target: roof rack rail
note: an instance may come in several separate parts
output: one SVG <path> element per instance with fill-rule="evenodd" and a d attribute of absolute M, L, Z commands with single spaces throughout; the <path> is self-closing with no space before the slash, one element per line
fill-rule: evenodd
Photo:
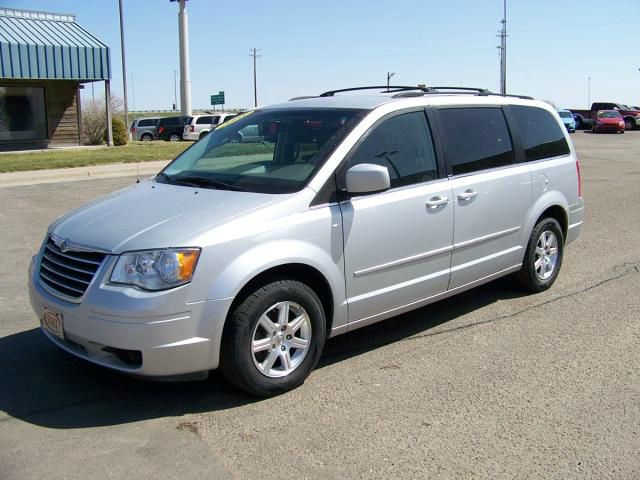
<path fill-rule="evenodd" d="M 404 91 L 408 91 L 417 90 L 425 92 L 429 89 L 425 87 L 411 86 L 390 86 L 384 85 L 382 86 L 370 86 L 356 87 L 341 89 L 327 91 L 319 95 L 319 97 L 326 97 L 333 96 L 337 93 L 349 92 L 353 91 L 366 90 L 383 89 L 383 92 L 379 93 L 390 93 Z"/>
<path fill-rule="evenodd" d="M 503 94 L 491 92 L 490 90 L 482 88 L 462 87 L 425 87 L 421 92 L 411 91 L 401 91 L 392 97 L 394 98 L 402 98 L 423 96 L 429 94 L 464 94 L 475 93 L 476 96 L 497 96 L 518 98 L 522 99 L 535 100 L 531 96 L 511 94 Z"/>
<path fill-rule="evenodd" d="M 318 96 L 311 95 L 307 95 L 305 96 L 298 96 L 290 98 L 289 101 L 301 100 L 306 99 L 315 98 Z"/>

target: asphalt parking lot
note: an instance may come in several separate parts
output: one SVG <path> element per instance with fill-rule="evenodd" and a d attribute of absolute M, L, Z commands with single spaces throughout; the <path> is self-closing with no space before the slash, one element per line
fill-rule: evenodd
<path fill-rule="evenodd" d="M 2 279 L 0 321 L 0 479 L 61 478 L 234 478 L 447 478 L 640 479 L 640 152 L 640 130 L 619 135 L 572 134 L 581 162 L 587 221 L 580 239 L 567 249 L 562 272 L 553 289 L 539 295 L 523 295 L 507 278 L 411 313 L 329 340 L 319 367 L 301 388 L 273 399 L 258 400 L 237 391 L 215 374 L 202 383 L 154 383 L 125 377 L 75 359 L 52 346 L 38 331 L 38 322 L 30 308 L 26 288 L 26 269 L 50 222 L 61 213 L 92 198 L 136 181 L 131 177 L 0 188 L 0 275 Z"/>

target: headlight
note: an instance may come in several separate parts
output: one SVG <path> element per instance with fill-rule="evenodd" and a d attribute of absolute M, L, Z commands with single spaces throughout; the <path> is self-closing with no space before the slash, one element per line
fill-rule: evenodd
<path fill-rule="evenodd" d="M 134 285 L 146 290 L 163 290 L 183 285 L 191 281 L 201 250 L 197 248 L 186 248 L 184 249 L 173 249 L 150 251 L 133 252 L 120 255 L 111 276 L 111 282 L 125 284 Z"/>

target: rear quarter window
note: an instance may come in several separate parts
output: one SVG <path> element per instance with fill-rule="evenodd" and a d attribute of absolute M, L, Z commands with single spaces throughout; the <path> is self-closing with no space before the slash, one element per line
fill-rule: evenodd
<path fill-rule="evenodd" d="M 506 166 L 513 164 L 515 156 L 509 130 L 502 109 L 497 108 L 448 108 L 440 110 L 440 116 L 447 142 L 447 156 L 453 175 L 465 174 L 488 169 Z"/>
<path fill-rule="evenodd" d="M 569 154 L 570 150 L 562 129 L 552 114 L 546 110 L 537 107 L 519 106 L 510 106 L 522 138 L 526 161 L 532 161 Z"/>
<path fill-rule="evenodd" d="M 157 120 L 155 119 L 143 119 L 138 121 L 138 127 L 145 127 L 154 126 L 157 124 Z"/>

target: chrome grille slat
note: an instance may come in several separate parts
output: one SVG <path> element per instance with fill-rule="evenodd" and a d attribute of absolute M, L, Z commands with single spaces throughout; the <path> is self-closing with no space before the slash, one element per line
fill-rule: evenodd
<path fill-rule="evenodd" d="M 42 266 L 45 269 L 56 275 L 63 277 L 70 280 L 74 282 L 86 284 L 88 286 L 90 283 L 90 281 L 82 280 L 78 278 L 77 279 L 55 270 L 43 263 Z"/>
<path fill-rule="evenodd" d="M 40 276 L 49 282 L 64 288 L 65 289 L 77 292 L 82 295 L 85 291 L 71 287 L 68 286 L 54 280 L 41 271 Z"/>
<path fill-rule="evenodd" d="M 75 256 L 72 256 L 67 253 L 62 253 L 59 249 L 55 249 L 50 246 L 49 244 L 45 247 L 53 253 L 60 256 L 76 261 L 94 265 L 98 266 L 102 263 L 101 262 L 90 260 Z"/>
<path fill-rule="evenodd" d="M 48 289 L 52 294 L 71 301 L 81 299 L 107 255 L 99 252 L 72 250 L 61 251 L 51 237 L 47 240 L 40 262 L 39 276 L 41 284 Z"/>
<path fill-rule="evenodd" d="M 43 258 L 47 260 L 49 262 L 69 270 L 72 270 L 81 273 L 93 276 L 95 273 L 95 271 L 84 270 L 79 268 L 63 264 L 57 261 L 51 256 L 44 253 Z"/>

